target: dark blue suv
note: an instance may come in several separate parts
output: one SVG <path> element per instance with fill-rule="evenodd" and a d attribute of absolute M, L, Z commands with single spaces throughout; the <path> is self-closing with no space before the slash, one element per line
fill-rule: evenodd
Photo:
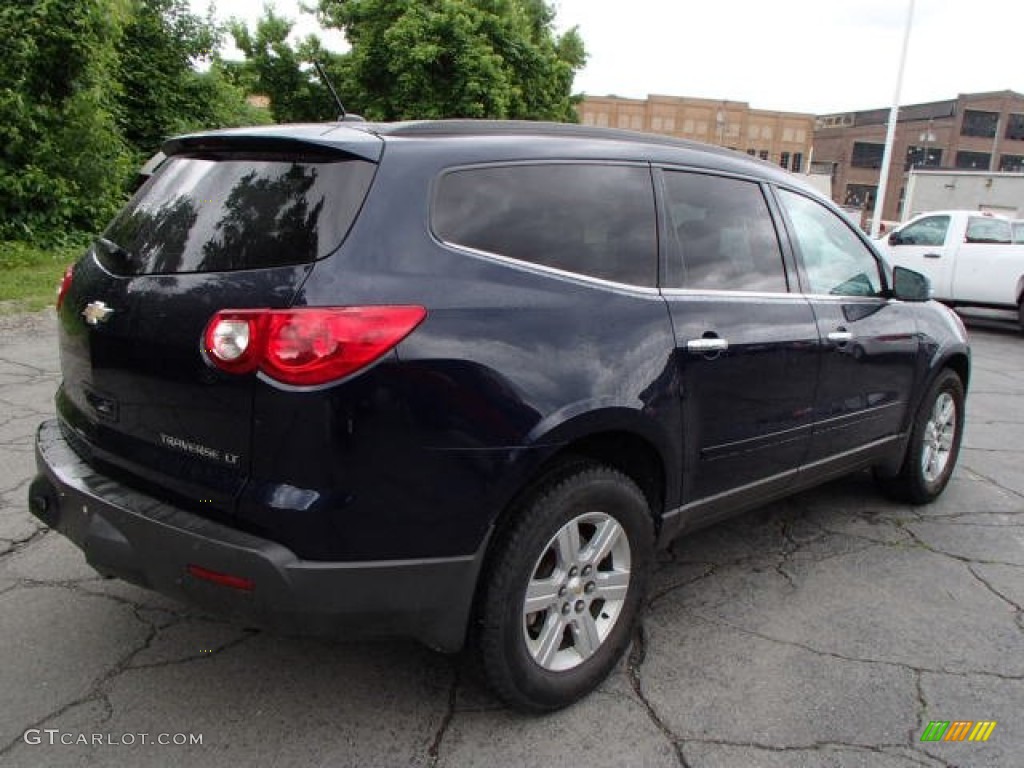
<path fill-rule="evenodd" d="M 885 490 L 918 504 L 940 495 L 957 462 L 970 357 L 963 327 L 952 312 L 929 300 L 928 282 L 915 272 L 887 267 L 860 232 L 795 176 L 730 151 L 640 134 L 561 125 L 444 121 L 419 123 L 280 126 L 190 135 L 167 142 L 165 162 L 64 278 L 58 300 L 63 381 L 56 398 L 57 418 L 39 426 L 33 513 L 75 542 L 95 569 L 249 622 L 293 632 L 401 632 L 447 652 L 471 640 L 498 695 L 517 708 L 541 712 L 569 704 L 595 687 L 627 648 L 641 607 L 655 547 L 702 525 L 852 471 L 873 468 Z"/>

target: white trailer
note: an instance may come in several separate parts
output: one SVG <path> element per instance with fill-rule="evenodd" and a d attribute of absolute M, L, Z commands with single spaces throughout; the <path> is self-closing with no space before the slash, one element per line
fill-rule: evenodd
<path fill-rule="evenodd" d="M 901 221 L 905 221 L 921 213 L 940 210 L 961 210 L 986 211 L 1014 218 L 1024 218 L 1024 173 L 963 170 L 912 169 L 909 174 L 902 211 Z"/>

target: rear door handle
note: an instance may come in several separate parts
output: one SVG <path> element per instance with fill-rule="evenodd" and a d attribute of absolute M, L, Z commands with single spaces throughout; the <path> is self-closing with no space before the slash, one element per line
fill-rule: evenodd
<path fill-rule="evenodd" d="M 924 258 L 932 259 L 936 259 L 941 258 L 941 253 L 936 252 L 924 253 Z"/>
<path fill-rule="evenodd" d="M 831 342 L 838 344 L 844 344 L 850 342 L 854 336 L 852 332 L 846 331 L 834 331 L 827 334 L 827 339 Z"/>
<path fill-rule="evenodd" d="M 687 351 L 693 354 L 703 354 L 726 351 L 729 345 L 727 340 L 722 338 L 700 338 L 688 340 L 686 344 Z"/>

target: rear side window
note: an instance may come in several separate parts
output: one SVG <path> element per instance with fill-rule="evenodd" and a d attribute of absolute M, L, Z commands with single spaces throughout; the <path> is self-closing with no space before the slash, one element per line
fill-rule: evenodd
<path fill-rule="evenodd" d="M 1011 244 L 1011 229 L 1009 221 L 1000 219 L 981 217 L 969 217 L 966 233 L 966 242 L 971 243 L 998 244 Z"/>
<path fill-rule="evenodd" d="M 171 157 L 132 199 L 105 231 L 97 252 L 103 264 L 115 274 L 130 275 L 220 271 L 263 268 L 310 262 L 331 253 L 342 242 L 364 199 L 376 167 L 367 161 L 320 155 L 303 157 L 249 153 Z"/>
<path fill-rule="evenodd" d="M 443 242 L 596 278 L 642 286 L 655 286 L 657 275 L 656 216 L 650 171 L 644 167 L 560 163 L 477 168 L 452 171 L 441 178 L 433 208 L 433 230 Z"/>
<path fill-rule="evenodd" d="M 672 266 L 668 286 L 699 290 L 725 290 L 763 292 L 787 292 L 787 283 L 780 245 L 767 203 L 759 185 L 748 181 L 689 172 L 666 171 L 664 176 L 670 235 L 674 232 L 681 256 Z"/>

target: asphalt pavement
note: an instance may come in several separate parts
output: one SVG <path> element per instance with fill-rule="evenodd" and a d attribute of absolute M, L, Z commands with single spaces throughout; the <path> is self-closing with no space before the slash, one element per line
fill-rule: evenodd
<path fill-rule="evenodd" d="M 1024 766 L 1024 339 L 1013 323 L 979 320 L 969 324 L 975 360 L 963 452 L 953 481 L 938 503 L 918 509 L 885 501 L 865 473 L 757 510 L 681 540 L 660 558 L 645 618 L 627 660 L 595 694 L 568 710 L 545 717 L 526 717 L 507 711 L 488 694 L 474 665 L 463 657 L 444 657 L 405 640 L 310 640 L 241 629 L 129 584 L 97 577 L 74 546 L 42 527 L 26 510 L 27 487 L 34 473 L 32 442 L 37 423 L 51 416 L 59 373 L 53 314 L 0 316 L 0 695 L 0 765 L 17 766 L 501 766 L 879 767 Z M 995 722 L 987 741 L 921 741 L 931 722 Z"/>

